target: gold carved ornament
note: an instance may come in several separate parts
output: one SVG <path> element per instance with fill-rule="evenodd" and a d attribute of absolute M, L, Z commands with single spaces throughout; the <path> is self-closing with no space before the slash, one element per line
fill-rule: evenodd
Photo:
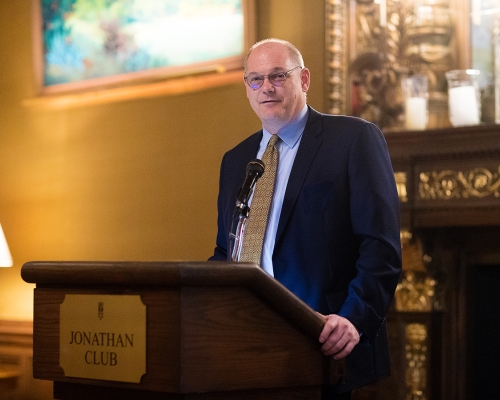
<path fill-rule="evenodd" d="M 465 199 L 470 198 L 482 198 L 489 196 L 500 197 L 500 165 L 497 171 L 493 172 L 486 168 L 479 167 L 468 171 L 461 171 L 449 170 L 425 172 L 421 172 L 419 176 L 419 194 L 421 199 L 426 200 L 447 200 L 461 198 Z"/>
<path fill-rule="evenodd" d="M 436 309 L 435 299 L 437 282 L 428 274 L 427 265 L 431 262 L 431 257 L 424 253 L 423 247 L 421 241 L 417 238 L 413 238 L 411 232 L 402 229 L 401 234 L 403 272 L 399 283 L 395 292 L 395 306 L 397 311 L 424 312 L 428 312 Z"/>
<path fill-rule="evenodd" d="M 431 260 L 430 256 L 424 254 L 422 243 L 418 238 L 413 238 L 411 232 L 402 229 L 401 236 L 403 263 L 403 271 L 401 280 L 397 287 L 395 295 L 395 305 L 397 311 L 406 312 L 431 312 L 436 308 L 435 299 L 437 282 L 430 277 L 427 267 Z M 404 323 L 405 355 L 406 362 L 405 371 L 405 381 L 406 385 L 405 400 L 427 400 L 428 346 L 427 347 L 428 328 L 424 323 Z"/>
<path fill-rule="evenodd" d="M 427 327 L 423 324 L 413 323 L 407 325 L 405 329 L 405 336 L 407 343 L 405 347 L 407 365 L 406 368 L 406 388 L 407 386 L 406 397 L 407 400 L 426 400 L 427 376 Z"/>
<path fill-rule="evenodd" d="M 450 0 L 383 0 L 384 8 L 381 1 L 367 0 L 326 0 L 326 78 L 328 87 L 327 110 L 333 114 L 348 114 L 358 116 L 375 123 L 384 130 L 398 130 L 402 128 L 404 120 L 403 98 L 401 91 L 401 79 L 408 74 L 420 73 L 428 77 L 429 87 L 429 126 L 440 126 L 440 121 L 436 115 L 447 109 L 446 82 L 444 73 L 452 68 L 453 59 L 451 46 L 454 28 Z"/>
<path fill-rule="evenodd" d="M 394 174 L 399 200 L 402 202 L 408 202 L 407 189 L 407 176 L 405 172 L 395 172 Z"/>
<path fill-rule="evenodd" d="M 348 81 L 347 77 L 348 55 L 348 28 L 349 14 L 347 1 L 343 0 L 326 0 L 325 4 L 326 26 L 326 77 L 328 90 L 327 91 L 327 109 L 330 114 L 347 114 L 347 109 L 346 104 Z"/>

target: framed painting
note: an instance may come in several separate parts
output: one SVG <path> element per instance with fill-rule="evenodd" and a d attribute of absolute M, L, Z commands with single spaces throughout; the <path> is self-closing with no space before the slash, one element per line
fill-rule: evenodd
<path fill-rule="evenodd" d="M 33 0 L 34 18 L 34 40 L 35 68 L 38 94 L 45 95 L 119 86 L 136 83 L 153 82 L 186 75 L 215 72 L 223 72 L 242 68 L 244 55 L 254 38 L 254 4 L 253 0 L 85 0 Z"/>

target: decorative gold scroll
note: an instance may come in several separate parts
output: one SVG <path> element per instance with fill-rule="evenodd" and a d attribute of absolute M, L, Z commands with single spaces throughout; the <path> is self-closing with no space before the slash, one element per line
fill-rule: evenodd
<path fill-rule="evenodd" d="M 402 202 L 408 202 L 407 191 L 407 176 L 405 172 L 395 172 L 394 175 L 396 183 L 399 200 Z"/>
<path fill-rule="evenodd" d="M 432 259 L 429 255 L 425 254 L 422 243 L 418 236 L 414 238 L 411 232 L 407 230 L 400 231 L 402 250 L 402 263 L 403 270 L 400 281 L 395 292 L 395 306 L 397 311 L 414 312 L 422 312 L 431 311 L 436 308 L 435 296 L 438 283 L 428 272 L 428 266 Z"/>
<path fill-rule="evenodd" d="M 407 343 L 405 347 L 407 364 L 406 369 L 406 394 L 405 399 L 412 400 L 423 400 L 427 399 L 426 391 L 427 385 L 427 370 L 428 366 L 427 353 L 427 327 L 423 324 L 414 323 L 406 325 L 405 334 Z"/>
<path fill-rule="evenodd" d="M 421 172 L 419 176 L 419 195 L 422 200 L 441 200 L 477 198 L 483 198 L 487 196 L 500 197 L 500 165 L 496 171 L 492 171 L 487 168 L 478 167 L 467 171 L 445 170 L 441 171 Z"/>
<path fill-rule="evenodd" d="M 401 282 L 398 284 L 395 295 L 395 303 L 397 311 L 408 311 L 412 312 L 431 311 L 433 310 L 433 300 L 435 295 L 436 281 L 425 274 L 414 271 L 405 271 Z"/>
<path fill-rule="evenodd" d="M 346 105 L 348 81 L 347 77 L 348 63 L 348 53 L 347 49 L 348 45 L 348 2 L 344 0 L 325 0 L 326 32 L 326 68 L 327 92 L 327 111 L 331 114 L 347 114 L 347 109 Z"/>

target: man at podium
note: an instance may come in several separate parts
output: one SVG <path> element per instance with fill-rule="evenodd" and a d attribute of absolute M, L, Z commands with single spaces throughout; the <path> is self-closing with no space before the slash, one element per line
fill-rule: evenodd
<path fill-rule="evenodd" d="M 391 303 L 401 270 L 399 203 L 393 172 L 385 140 L 379 129 L 371 123 L 354 117 L 328 115 L 317 112 L 306 104 L 306 95 L 310 85 L 310 71 L 305 67 L 301 53 L 291 43 L 277 39 L 266 39 L 252 46 L 245 60 L 245 87 L 250 104 L 262 123 L 262 128 L 226 153 L 222 161 L 218 202 L 218 231 L 213 260 L 235 260 L 228 239 L 233 225 L 235 202 L 248 177 L 247 166 L 253 159 L 263 159 L 264 171 L 248 194 L 249 212 L 237 260 L 256 263 L 316 311 L 324 315 L 325 324 L 319 339 L 324 355 L 346 360 L 347 377 L 344 383 L 323 388 L 322 395 L 324 399 L 350 399 L 352 390 L 385 377 L 390 373 L 390 366 L 385 317 Z"/>

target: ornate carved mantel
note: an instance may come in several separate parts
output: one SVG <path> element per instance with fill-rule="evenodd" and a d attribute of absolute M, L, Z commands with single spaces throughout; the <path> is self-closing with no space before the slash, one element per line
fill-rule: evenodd
<path fill-rule="evenodd" d="M 463 400 L 473 397 L 470 368 L 472 323 L 468 319 L 473 315 L 470 285 L 471 266 L 485 264 L 500 265 L 500 125 L 486 125 L 419 131 L 385 132 L 400 196 L 403 236 L 403 279 L 396 294 L 395 312 L 391 314 L 393 342 L 400 346 L 393 368 L 393 392 L 398 392 L 398 398 L 430 400 L 444 398 Z M 428 362 L 415 363 L 415 357 Z M 396 368 L 407 369 L 404 375 Z M 435 360 L 431 366 L 430 359 Z"/>
<path fill-rule="evenodd" d="M 500 226 L 500 125 L 485 125 L 420 131 L 390 132 L 385 134 L 400 190 L 402 221 L 402 228 L 412 230 L 422 228 L 454 226 Z"/>

